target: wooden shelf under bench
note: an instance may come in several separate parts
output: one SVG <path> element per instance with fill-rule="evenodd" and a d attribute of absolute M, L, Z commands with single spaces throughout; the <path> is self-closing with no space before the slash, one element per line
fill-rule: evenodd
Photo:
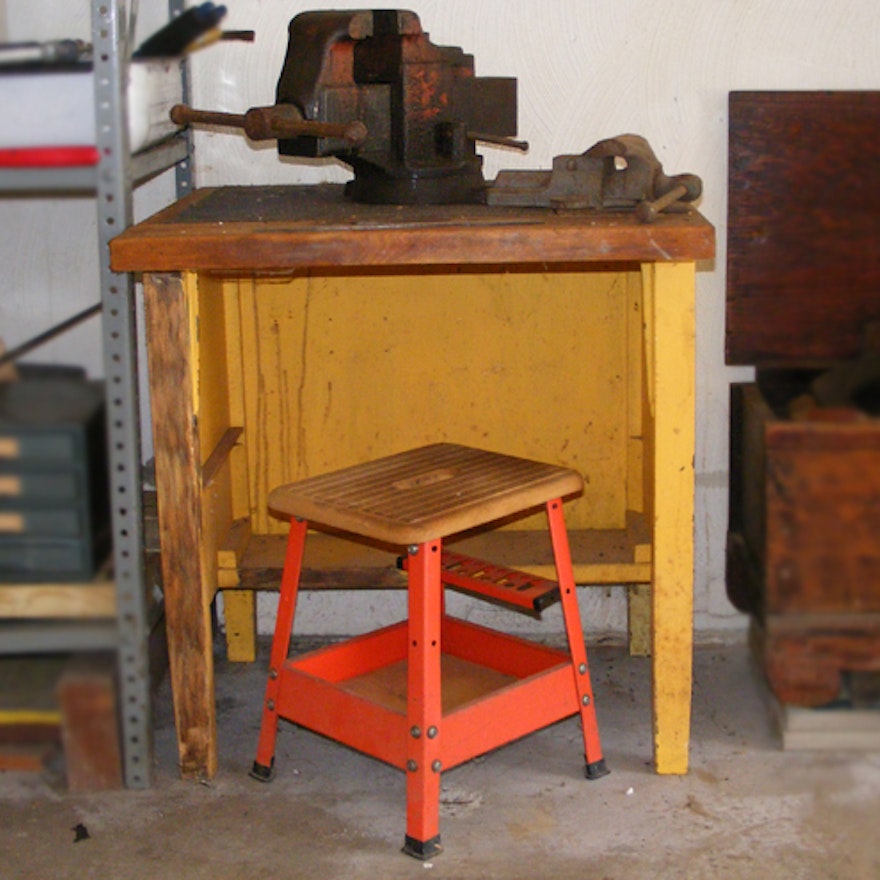
<path fill-rule="evenodd" d="M 568 532 L 576 582 L 593 586 L 628 585 L 629 647 L 633 655 L 649 654 L 651 553 L 650 532 L 644 515 L 630 510 L 624 529 L 579 529 Z M 255 590 L 279 590 L 287 535 L 251 535 L 246 521 L 235 521 L 223 549 L 218 554 L 218 588 L 223 590 L 229 659 L 252 662 L 256 655 L 256 636 L 254 618 Z M 382 548 L 323 533 L 313 534 L 307 543 L 300 588 L 308 590 L 365 589 L 406 589 L 406 575 L 397 565 L 400 548 Z M 546 531 L 497 530 L 450 540 L 446 546 L 452 551 L 555 581 L 551 547 Z"/>

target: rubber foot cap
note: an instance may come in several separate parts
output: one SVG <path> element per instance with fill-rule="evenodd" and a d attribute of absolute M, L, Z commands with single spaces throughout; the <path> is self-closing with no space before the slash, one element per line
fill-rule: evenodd
<path fill-rule="evenodd" d="M 260 782 L 266 783 L 271 782 L 275 775 L 274 766 L 274 757 L 269 766 L 263 765 L 255 761 L 254 762 L 248 776 Z"/>
<path fill-rule="evenodd" d="M 403 852 L 413 857 L 423 861 L 430 859 L 442 852 L 441 839 L 439 833 L 437 836 L 426 841 L 420 841 L 413 838 L 408 835 L 405 836 L 405 843 L 403 847 Z"/>
<path fill-rule="evenodd" d="M 594 780 L 610 774 L 610 771 L 607 766 L 604 758 L 603 758 L 595 762 L 586 764 L 585 773 L 586 778 L 590 780 Z"/>

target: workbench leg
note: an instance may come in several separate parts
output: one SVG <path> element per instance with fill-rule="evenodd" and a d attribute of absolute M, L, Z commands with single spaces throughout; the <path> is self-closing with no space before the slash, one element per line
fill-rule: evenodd
<path fill-rule="evenodd" d="M 203 556 L 201 478 L 196 371 L 197 346 L 194 297 L 187 297 L 183 279 L 175 274 L 153 274 L 144 276 L 147 349 L 151 382 L 151 403 L 164 599 L 172 693 L 178 742 L 180 772 L 184 777 L 211 778 L 217 767 L 211 608 L 212 597 Z"/>
<path fill-rule="evenodd" d="M 408 635 L 407 728 L 408 732 L 406 776 L 407 804 L 407 821 L 404 852 L 425 861 L 440 852 L 439 805 L 442 764 L 440 759 L 443 733 L 441 690 L 441 629 L 442 587 L 440 576 L 441 541 L 437 540 L 411 548 L 407 563 L 408 581 Z"/>
<path fill-rule="evenodd" d="M 629 584 L 627 588 L 627 625 L 628 637 L 627 641 L 630 656 L 650 657 L 651 631 L 651 590 L 649 584 Z"/>
<path fill-rule="evenodd" d="M 695 267 L 693 263 L 651 263 L 642 267 L 646 328 L 646 379 L 653 426 L 653 441 L 651 445 L 651 513 L 653 530 L 652 627 L 652 674 L 654 757 L 656 772 L 666 774 L 687 773 L 691 703 L 693 632 L 693 540 L 695 428 Z"/>
<path fill-rule="evenodd" d="M 222 592 L 227 649 L 227 659 L 232 662 L 255 662 L 257 651 L 256 610 L 256 591 L 251 589 L 226 589 Z"/>

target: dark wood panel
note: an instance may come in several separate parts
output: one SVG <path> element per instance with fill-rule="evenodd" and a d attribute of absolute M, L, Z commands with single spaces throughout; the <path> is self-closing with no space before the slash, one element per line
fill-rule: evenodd
<path fill-rule="evenodd" d="M 867 325 L 880 321 L 880 108 L 880 92 L 734 92 L 730 95 L 726 358 L 728 363 L 767 365 L 822 363 L 857 358 L 862 351 Z"/>

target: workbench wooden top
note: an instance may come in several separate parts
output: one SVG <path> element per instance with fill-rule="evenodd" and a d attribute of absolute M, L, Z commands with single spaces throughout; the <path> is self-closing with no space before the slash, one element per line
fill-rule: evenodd
<path fill-rule="evenodd" d="M 366 266 L 537 265 L 547 264 L 692 261 L 714 257 L 714 227 L 694 209 L 663 213 L 654 224 L 640 223 L 633 212 L 559 211 L 541 208 L 490 207 L 485 205 L 401 206 L 357 204 L 345 198 L 342 185 L 321 184 L 306 186 L 245 186 L 201 189 L 126 231 L 111 242 L 111 267 L 116 271 L 158 272 L 191 270 L 232 272 Z"/>

